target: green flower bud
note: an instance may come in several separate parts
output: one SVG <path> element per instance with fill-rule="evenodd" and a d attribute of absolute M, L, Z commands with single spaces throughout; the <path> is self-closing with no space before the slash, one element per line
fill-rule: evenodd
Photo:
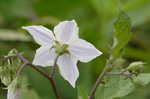
<path fill-rule="evenodd" d="M 15 49 L 11 49 L 8 54 L 8 55 L 13 54 L 17 54 L 19 52 Z"/>
<path fill-rule="evenodd" d="M 8 65 L 1 66 L 0 69 L 0 77 L 1 81 L 4 85 L 8 86 L 16 76 L 16 68 L 15 70 L 11 64 L 6 64 Z M 12 66 L 12 67 L 11 68 L 11 66 Z"/>
<path fill-rule="evenodd" d="M 1 66 L 0 67 L 0 78 L 3 84 L 7 86 L 16 78 L 17 74 L 16 73 L 21 64 L 21 63 L 22 62 L 15 57 L 10 58 L 12 59 L 8 59 L 8 61 L 4 62 L 6 63 Z M 9 55 L 18 53 L 17 52 L 17 50 L 13 49 L 7 54 Z"/>
<path fill-rule="evenodd" d="M 1 78 L 1 82 L 6 86 L 8 86 L 12 81 L 11 77 L 7 76 L 9 77 L 3 76 L 0 77 Z"/>
<path fill-rule="evenodd" d="M 134 62 L 130 64 L 127 68 L 130 72 L 131 71 L 139 72 L 143 71 L 144 66 L 142 65 L 146 64 L 140 61 L 136 61 L 138 62 Z"/>

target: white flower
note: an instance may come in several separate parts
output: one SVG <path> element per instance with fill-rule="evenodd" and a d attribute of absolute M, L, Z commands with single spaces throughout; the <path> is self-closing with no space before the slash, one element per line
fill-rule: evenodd
<path fill-rule="evenodd" d="M 84 40 L 80 39 L 78 34 L 79 30 L 77 25 L 75 21 L 73 20 L 71 21 L 64 21 L 55 26 L 54 31 L 54 35 L 52 31 L 42 26 L 31 26 L 23 27 L 23 29 L 25 29 L 32 35 L 34 39 L 41 47 L 38 50 L 37 48 L 36 54 L 34 58 L 33 63 L 34 65 L 47 66 L 53 66 L 56 59 L 57 55 L 59 55 L 57 62 L 57 64 L 59 68 L 59 70 L 63 78 L 69 82 L 73 87 L 75 87 L 75 83 L 79 75 L 77 64 L 78 60 L 82 62 L 88 62 L 93 59 L 102 54 L 99 50 L 96 49 L 93 45 L 88 42 Z"/>

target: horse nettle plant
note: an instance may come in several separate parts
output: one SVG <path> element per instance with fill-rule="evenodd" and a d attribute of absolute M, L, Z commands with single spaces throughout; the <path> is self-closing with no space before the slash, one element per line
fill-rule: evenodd
<path fill-rule="evenodd" d="M 0 76 L 2 83 L 6 85 L 8 89 L 7 99 L 20 99 L 22 95 L 20 91 L 24 88 L 22 86 L 27 84 L 21 83 L 17 83 L 20 82 L 20 77 L 22 77 L 22 72 L 25 67 L 28 66 L 38 72 L 50 81 L 53 91 L 57 99 L 63 99 L 59 94 L 57 86 L 54 79 L 56 70 L 55 70 L 57 66 L 62 77 L 70 83 L 73 88 L 77 87 L 76 86 L 76 82 L 79 76 L 79 72 L 77 66 L 78 61 L 84 62 L 88 62 L 102 54 L 102 52 L 97 49 L 90 43 L 86 41 L 79 38 L 79 29 L 75 20 L 70 21 L 65 21 L 61 22 L 57 25 L 55 27 L 53 32 L 47 28 L 43 26 L 36 26 L 38 25 L 30 26 L 26 26 L 22 28 L 27 30 L 38 44 L 40 45 L 40 48 L 36 50 L 36 53 L 32 63 L 15 50 L 11 51 L 8 55 L 4 57 L 3 65 L 0 68 Z M 121 11 L 117 19 L 114 23 L 114 42 L 110 51 L 109 57 L 106 62 L 103 71 L 99 75 L 94 84 L 89 95 L 85 95 L 79 94 L 79 99 L 112 99 L 125 96 L 132 92 L 135 88 L 135 84 L 147 85 L 150 81 L 150 73 L 143 73 L 144 71 L 143 66 L 144 68 L 144 64 L 142 61 L 138 61 L 130 63 L 129 65 L 125 64 L 127 62 L 125 58 L 123 58 L 123 49 L 128 43 L 132 35 L 131 28 L 131 20 L 125 12 Z M 52 66 L 51 74 L 48 73 L 42 70 L 39 66 L 43 66 L 44 67 L 48 66 Z"/>

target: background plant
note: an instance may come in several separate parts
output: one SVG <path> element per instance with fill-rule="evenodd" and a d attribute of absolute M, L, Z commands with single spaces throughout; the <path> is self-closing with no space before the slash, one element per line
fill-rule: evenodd
<path fill-rule="evenodd" d="M 15 47 L 19 52 L 25 53 L 24 56 L 30 60 L 32 60 L 34 51 L 38 47 L 27 34 L 20 29 L 20 27 L 26 25 L 41 24 L 51 28 L 61 20 L 70 19 L 74 19 L 78 22 L 80 29 L 80 36 L 93 43 L 93 44 L 104 52 L 104 55 L 91 62 L 87 64 L 79 63 L 79 69 L 81 74 L 78 83 L 78 88 L 74 89 L 72 88 L 57 74 L 58 76 L 56 81 L 58 81 L 57 83 L 58 87 L 61 87 L 60 92 L 61 96 L 65 99 L 77 99 L 79 94 L 83 94 L 89 93 L 97 77 L 102 70 L 108 56 L 110 55 L 113 36 L 113 24 L 118 14 L 118 10 L 120 7 L 128 14 L 132 21 L 132 27 L 131 31 L 133 32 L 132 37 L 129 43 L 124 50 L 122 56 L 125 60 L 120 59 L 120 61 L 126 61 L 127 65 L 132 62 L 141 60 L 145 62 L 145 72 L 149 72 L 149 58 L 150 54 L 149 49 L 149 10 L 150 4 L 149 0 L 121 0 L 121 3 L 117 0 L 66 0 L 56 1 L 50 0 L 47 1 L 45 0 L 0 0 L 0 28 L 1 26 L 0 33 L 0 54 L 2 60 L 2 56 L 7 54 L 11 49 Z M 39 74 L 35 72 L 30 69 L 25 69 L 24 72 L 29 80 L 29 84 L 34 90 L 33 94 L 35 94 L 39 97 L 43 99 L 47 99 L 50 97 L 54 97 L 51 91 L 51 87 L 48 88 L 49 82 L 46 80 Z M 146 88 L 141 87 L 136 89 L 134 92 L 125 97 L 122 97 L 122 99 L 128 99 L 132 98 L 143 99 L 149 99 L 149 86 L 146 86 Z M 2 99 L 4 99 L 5 94 L 6 94 L 4 89 L 1 94 Z M 44 86 L 39 86 L 42 82 Z M 1 84 L 2 88 L 5 87 Z M 48 68 L 44 70 L 49 70 Z"/>

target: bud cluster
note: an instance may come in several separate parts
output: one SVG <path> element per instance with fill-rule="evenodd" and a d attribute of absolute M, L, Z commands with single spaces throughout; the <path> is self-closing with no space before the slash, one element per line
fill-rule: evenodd
<path fill-rule="evenodd" d="M 3 84 L 7 86 L 11 83 L 16 76 L 16 72 L 19 67 L 20 63 L 21 62 L 17 59 L 13 58 L 9 59 L 8 58 L 7 62 L 6 62 L 0 66 L 0 78 Z M 16 50 L 12 49 L 14 50 L 12 50 L 8 53 L 9 54 L 7 55 L 16 54 Z"/>
<path fill-rule="evenodd" d="M 130 64 L 129 65 L 127 68 L 128 71 L 129 69 L 129 72 L 133 73 L 131 74 L 136 74 L 137 75 L 142 72 L 144 71 L 144 64 L 146 64 L 140 61 L 135 61 L 137 62 L 133 62 Z"/>
<path fill-rule="evenodd" d="M 13 58 L 8 58 L 5 63 L 0 66 L 0 78 L 2 83 L 6 86 L 7 86 L 8 91 L 7 94 L 7 99 L 21 99 L 20 96 L 21 98 L 20 94 L 21 96 L 21 91 L 25 85 L 23 81 L 24 81 L 24 77 L 22 75 L 18 75 L 17 72 L 21 64 L 21 61 L 19 59 L 15 58 L 11 57 Z M 13 49 L 14 50 L 12 50 L 7 54 L 10 55 L 17 54 L 17 51 Z"/>

